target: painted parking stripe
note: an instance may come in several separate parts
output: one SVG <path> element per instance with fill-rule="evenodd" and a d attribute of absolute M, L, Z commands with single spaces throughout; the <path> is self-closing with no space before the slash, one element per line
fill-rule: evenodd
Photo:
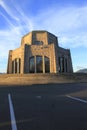
<path fill-rule="evenodd" d="M 87 101 L 79 98 L 73 97 L 69 95 L 66 95 L 66 97 L 67 97 L 74 100 L 84 103 L 86 103 L 87 105 Z"/>
<path fill-rule="evenodd" d="M 12 130 L 17 130 L 17 127 L 15 117 L 13 106 L 11 98 L 11 95 L 9 93 L 8 95 L 9 104 L 10 112 L 11 124 Z"/>

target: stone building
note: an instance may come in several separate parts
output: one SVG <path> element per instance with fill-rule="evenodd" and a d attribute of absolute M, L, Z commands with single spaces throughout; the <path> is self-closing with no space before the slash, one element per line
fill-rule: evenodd
<path fill-rule="evenodd" d="M 11 74 L 14 73 L 14 74 L 17 73 L 23 74 L 24 73 L 72 73 L 73 71 L 71 57 L 70 50 L 59 47 L 58 42 L 58 40 L 56 36 L 46 31 L 33 31 L 29 33 L 22 37 L 21 44 L 22 45 L 18 48 L 14 50 L 10 50 L 9 52 L 8 63 L 7 69 L 7 73 Z"/>

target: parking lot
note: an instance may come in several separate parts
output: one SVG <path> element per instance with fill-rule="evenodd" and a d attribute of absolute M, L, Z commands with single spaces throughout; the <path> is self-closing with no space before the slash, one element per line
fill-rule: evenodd
<path fill-rule="evenodd" d="M 87 83 L 72 83 L 66 84 L 68 83 L 64 84 L 49 84 L 22 86 L 0 86 L 0 130 L 87 130 Z"/>

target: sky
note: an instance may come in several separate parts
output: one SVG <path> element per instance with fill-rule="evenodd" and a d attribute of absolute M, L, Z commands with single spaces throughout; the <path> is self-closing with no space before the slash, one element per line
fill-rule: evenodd
<path fill-rule="evenodd" d="M 20 47 L 21 40 L 22 36 L 32 31 L 33 30 L 46 30 L 52 33 L 58 37 L 59 45 L 64 48 L 69 49 L 70 49 L 71 53 L 73 68 L 74 72 L 80 69 L 82 69 L 87 68 L 87 0 L 0 0 L 0 72 L 6 72 L 7 70 L 8 56 L 9 50 L 13 50 L 19 47 Z"/>

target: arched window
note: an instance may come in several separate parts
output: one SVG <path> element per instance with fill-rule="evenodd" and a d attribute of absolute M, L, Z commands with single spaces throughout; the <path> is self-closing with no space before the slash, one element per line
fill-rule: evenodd
<path fill-rule="evenodd" d="M 17 73 L 17 59 L 15 59 L 15 73 Z"/>
<path fill-rule="evenodd" d="M 17 58 L 13 60 L 12 63 L 12 73 L 20 73 L 21 71 L 21 59 L 19 58 Z"/>
<path fill-rule="evenodd" d="M 44 58 L 41 56 L 33 56 L 29 58 L 29 73 L 44 73 L 42 72 L 49 73 L 50 71 L 50 59 L 49 58 L 45 56 Z M 44 59 L 44 60 L 43 61 L 43 59 Z"/>
<path fill-rule="evenodd" d="M 58 58 L 59 66 L 59 72 L 64 72 L 64 57 L 60 57 Z"/>
<path fill-rule="evenodd" d="M 19 74 L 21 71 L 21 59 L 19 57 Z"/>
<path fill-rule="evenodd" d="M 67 59 L 65 59 L 65 69 L 66 71 L 64 72 L 67 72 Z"/>
<path fill-rule="evenodd" d="M 45 56 L 44 58 L 45 60 L 45 73 L 49 73 L 50 71 L 50 59 L 49 58 Z"/>
<path fill-rule="evenodd" d="M 31 73 L 35 73 L 35 58 L 34 57 L 35 56 L 29 58 L 29 72 Z"/>
<path fill-rule="evenodd" d="M 15 73 L 13 74 L 17 73 L 17 58 L 13 60 L 12 63 L 12 73 Z"/>
<path fill-rule="evenodd" d="M 43 73 L 43 61 L 42 56 L 36 56 L 36 72 L 39 73 Z"/>

